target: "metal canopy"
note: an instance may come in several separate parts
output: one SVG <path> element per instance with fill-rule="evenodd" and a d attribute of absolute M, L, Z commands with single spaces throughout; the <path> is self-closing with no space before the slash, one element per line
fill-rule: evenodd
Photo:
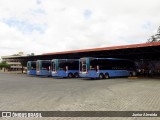
<path fill-rule="evenodd" d="M 68 51 L 63 52 L 49 53 L 41 55 L 31 56 L 26 56 L 10 58 L 8 59 L 17 59 L 20 61 L 26 61 L 43 60 L 51 60 L 55 58 L 57 59 L 61 58 L 62 59 L 68 59 L 66 58 L 74 59 L 78 59 L 82 57 L 103 57 L 101 58 L 107 57 L 122 58 L 136 60 L 144 59 L 149 60 L 147 59 L 154 60 L 160 60 L 160 42 L 156 42 L 152 43 L 138 44 L 122 46 L 107 47 L 103 48 L 87 49 L 82 50 Z"/>

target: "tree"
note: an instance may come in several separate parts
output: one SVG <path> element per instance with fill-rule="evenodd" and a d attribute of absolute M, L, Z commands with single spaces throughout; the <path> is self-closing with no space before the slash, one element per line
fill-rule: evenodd
<path fill-rule="evenodd" d="M 27 60 L 21 60 L 20 63 L 21 61 L 22 68 L 22 72 L 23 74 L 24 66 L 28 65 L 27 64 Z"/>
<path fill-rule="evenodd" d="M 6 69 L 10 69 L 11 66 L 5 62 L 4 61 L 0 63 L 0 69 L 4 68 L 4 71 Z"/>
<path fill-rule="evenodd" d="M 153 34 L 147 41 L 148 42 L 157 42 L 157 40 Z"/>
<path fill-rule="evenodd" d="M 156 34 L 152 35 L 147 41 L 148 42 L 160 42 L 160 25 L 159 27 Z"/>

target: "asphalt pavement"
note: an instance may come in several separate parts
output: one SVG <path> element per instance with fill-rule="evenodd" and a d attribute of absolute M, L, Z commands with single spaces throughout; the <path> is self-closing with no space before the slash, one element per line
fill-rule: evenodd
<path fill-rule="evenodd" d="M 94 80 L 78 78 L 78 79 L 59 79 L 44 77 L 29 76 L 25 74 L 16 74 L 0 73 L 0 111 L 160 111 L 160 79 L 148 78 L 116 78 L 101 80 Z M 150 120 L 149 118 L 143 119 L 145 118 L 124 118 L 131 120 L 129 119 L 140 120 L 138 119 Z M 110 118 L 111 120 L 114 119 L 120 119 L 118 118 Z M 62 119 L 61 117 L 56 119 Z M 72 119 L 71 117 L 66 119 Z M 82 119 L 80 118 L 74 118 L 77 119 Z M 102 119 L 101 117 L 97 119 Z M 153 118 L 158 119 L 159 118 Z"/>

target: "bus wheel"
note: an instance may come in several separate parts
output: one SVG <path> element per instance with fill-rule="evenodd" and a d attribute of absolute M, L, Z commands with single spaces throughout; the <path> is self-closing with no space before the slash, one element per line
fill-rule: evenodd
<path fill-rule="evenodd" d="M 99 79 L 103 79 L 104 77 L 103 73 L 100 73 L 99 75 Z"/>
<path fill-rule="evenodd" d="M 74 76 L 75 78 L 79 78 L 79 74 L 77 73 L 75 73 Z"/>
<path fill-rule="evenodd" d="M 68 76 L 68 78 L 73 78 L 73 74 L 71 73 L 69 73 Z"/>
<path fill-rule="evenodd" d="M 109 79 L 109 74 L 107 73 L 105 73 L 105 79 Z"/>

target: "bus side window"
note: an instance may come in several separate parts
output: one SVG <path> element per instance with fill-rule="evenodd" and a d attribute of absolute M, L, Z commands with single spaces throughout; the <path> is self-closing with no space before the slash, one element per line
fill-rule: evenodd
<path fill-rule="evenodd" d="M 94 70 L 94 67 L 92 66 L 90 66 L 90 70 Z"/>
<path fill-rule="evenodd" d="M 44 68 L 48 71 L 49 71 L 49 67 Z"/>
<path fill-rule="evenodd" d="M 47 69 L 43 67 L 42 70 L 46 70 Z"/>

